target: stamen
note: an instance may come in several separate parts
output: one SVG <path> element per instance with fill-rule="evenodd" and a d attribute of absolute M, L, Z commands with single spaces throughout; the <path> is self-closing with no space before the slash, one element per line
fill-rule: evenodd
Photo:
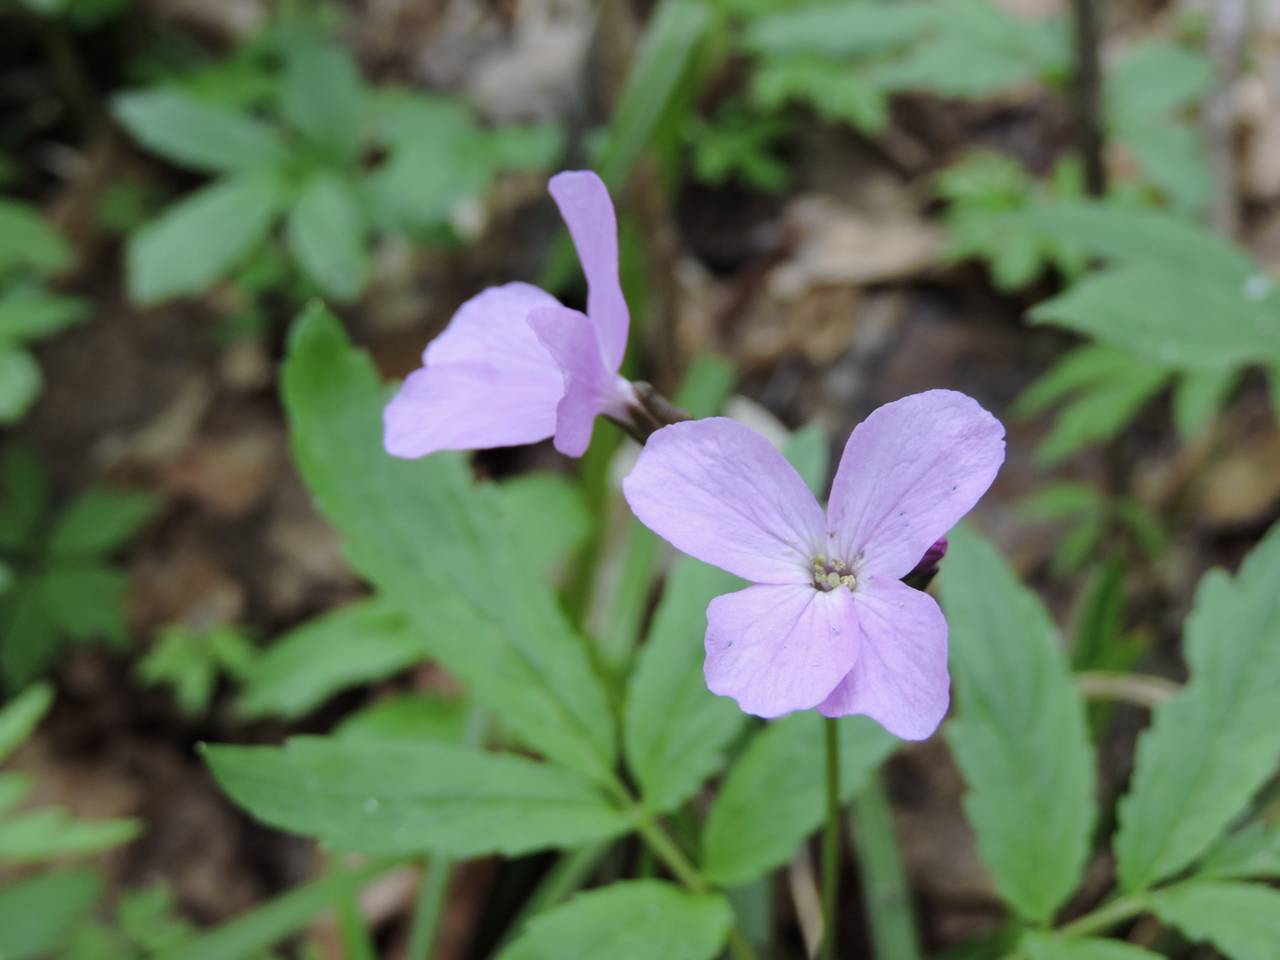
<path fill-rule="evenodd" d="M 827 593 L 842 586 L 851 591 L 855 589 L 857 580 L 849 565 L 840 559 L 830 559 L 822 555 L 816 555 L 811 562 L 812 579 L 814 587 Z"/>

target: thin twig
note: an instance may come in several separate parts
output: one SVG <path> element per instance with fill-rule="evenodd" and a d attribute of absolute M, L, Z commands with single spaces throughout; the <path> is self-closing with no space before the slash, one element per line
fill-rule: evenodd
<path fill-rule="evenodd" d="M 1075 675 L 1080 691 L 1089 699 L 1118 700 L 1149 708 L 1154 707 L 1180 692 L 1182 688 L 1179 684 L 1156 676 L 1105 672 L 1085 672 Z"/>
<path fill-rule="evenodd" d="M 1106 172 L 1104 158 L 1104 125 L 1102 79 L 1100 61 L 1100 28 L 1097 0 L 1072 0 L 1074 28 L 1074 64 L 1073 93 L 1077 138 L 1084 165 L 1086 192 L 1093 197 L 1102 197 L 1106 191 Z"/>

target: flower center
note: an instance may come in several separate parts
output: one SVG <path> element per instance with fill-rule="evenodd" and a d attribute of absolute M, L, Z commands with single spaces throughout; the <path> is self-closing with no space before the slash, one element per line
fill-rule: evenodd
<path fill-rule="evenodd" d="M 821 554 L 814 557 L 811 563 L 812 581 L 816 588 L 825 592 L 829 592 L 842 586 L 852 591 L 857 583 L 855 575 L 846 563 L 838 559 L 829 559 Z"/>

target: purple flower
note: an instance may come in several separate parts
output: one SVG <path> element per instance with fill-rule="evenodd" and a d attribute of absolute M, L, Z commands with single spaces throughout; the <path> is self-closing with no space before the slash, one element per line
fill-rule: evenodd
<path fill-rule="evenodd" d="M 938 727 L 948 707 L 947 624 L 934 599 L 900 581 L 989 488 L 1004 458 L 1003 426 L 966 394 L 934 389 L 881 406 L 853 431 L 841 458 L 826 514 L 798 474 L 764 438 L 730 419 L 716 418 L 673 424 L 653 434 L 623 486 L 627 501 L 641 521 L 680 550 L 754 583 L 745 589 L 712 599 L 707 611 L 705 677 L 712 692 L 733 697 L 745 712 L 767 717 L 815 707 L 825 715 L 867 714 L 900 738 L 925 739 Z"/>
<path fill-rule="evenodd" d="M 568 227 L 588 283 L 588 314 L 564 307 L 553 296 L 530 284 L 517 282 L 487 289 L 461 305 L 444 331 L 425 348 L 422 368 L 411 374 L 384 411 L 384 447 L 395 456 L 413 458 L 448 449 L 476 449 L 532 443 L 553 436 L 557 451 L 579 457 L 589 444 L 596 415 L 622 417 L 635 396 L 629 383 L 618 375 L 627 342 L 629 313 L 620 288 L 616 217 L 606 187 L 590 170 L 557 173 L 548 187 Z"/>

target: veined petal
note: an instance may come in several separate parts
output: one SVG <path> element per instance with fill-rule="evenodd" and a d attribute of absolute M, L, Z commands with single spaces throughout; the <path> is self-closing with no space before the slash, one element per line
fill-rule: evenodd
<path fill-rule="evenodd" d="M 826 593 L 808 585 L 757 585 L 713 599 L 707 609 L 706 656 L 704 672 L 710 691 L 734 698 L 744 712 L 765 717 L 773 717 L 819 705 L 855 666 L 859 654 L 852 593 L 842 588 Z"/>
<path fill-rule="evenodd" d="M 549 189 L 571 234 L 588 286 L 588 313 L 596 329 L 605 362 L 610 372 L 616 372 L 621 365 L 628 337 L 629 313 L 620 285 L 617 225 L 613 204 L 603 181 L 593 171 L 566 171 L 553 176 L 549 182 Z"/>
<path fill-rule="evenodd" d="M 826 717 L 866 714 L 899 738 L 919 741 L 930 737 L 944 718 L 949 704 L 950 681 L 947 666 L 947 622 L 933 598 L 892 579 L 873 578 L 854 593 L 853 622 L 859 650 L 858 662 L 818 708 Z"/>
<path fill-rule="evenodd" d="M 544 347 L 557 363 L 563 378 L 563 392 L 556 409 L 555 448 L 567 456 L 581 457 L 589 445 L 596 416 L 602 413 L 622 414 L 626 400 L 620 391 L 620 377 L 605 367 L 592 323 L 587 316 L 578 311 L 559 306 L 534 310 L 527 320 Z"/>
<path fill-rule="evenodd" d="M 552 382 L 540 377 L 523 377 L 518 373 L 488 365 L 465 362 L 429 366 L 411 373 L 384 411 L 384 446 L 390 455 L 414 459 L 441 450 L 464 450 L 528 444 L 545 439 L 553 434 L 561 385 L 557 370 Z"/>
<path fill-rule="evenodd" d="M 998 420 L 967 395 L 950 390 L 932 390 L 883 405 L 855 428 L 843 452 L 828 504 L 828 526 L 832 553 L 851 563 L 863 574 L 898 579 L 910 572 L 929 548 L 975 505 L 992 483 L 1004 459 L 1004 429 Z"/>
<path fill-rule="evenodd" d="M 536 442 L 552 435 L 555 429 L 556 408 L 563 391 L 563 378 L 557 363 L 540 342 L 526 319 L 534 309 L 560 306 L 554 297 L 527 283 L 513 283 L 488 289 L 467 301 L 456 311 L 448 326 L 424 351 L 424 367 L 410 375 L 384 411 L 384 447 L 395 456 L 412 458 L 447 449 L 479 449 Z"/>
<path fill-rule="evenodd" d="M 670 424 L 649 437 L 634 468 L 623 483 L 625 498 L 640 521 L 683 552 L 756 583 L 810 584 L 812 558 L 822 549 L 824 534 L 822 510 L 798 473 L 768 441 L 750 429 L 730 419 L 720 417 Z"/>
<path fill-rule="evenodd" d="M 478 363 L 516 374 L 540 377 L 555 384 L 559 379 L 558 368 L 527 323 L 528 315 L 536 309 L 560 306 L 559 301 L 541 289 L 526 283 L 515 282 L 486 289 L 460 305 L 443 332 L 428 344 L 423 355 L 424 365 L 430 366 L 448 363 Z"/>

